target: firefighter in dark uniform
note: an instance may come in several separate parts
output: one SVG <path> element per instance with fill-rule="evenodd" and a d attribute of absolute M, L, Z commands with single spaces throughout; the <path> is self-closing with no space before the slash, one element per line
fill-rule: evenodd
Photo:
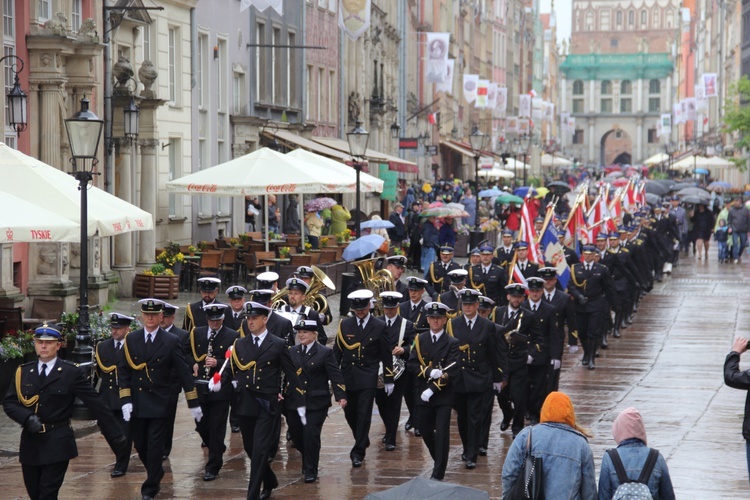
<path fill-rule="evenodd" d="M 644 287 L 638 278 L 638 273 L 629 250 L 620 245 L 620 232 L 614 231 L 608 235 L 609 247 L 606 257 L 602 263 L 608 267 L 610 271 L 616 292 L 616 296 L 618 300 L 618 311 L 615 317 L 613 327 L 613 335 L 616 339 L 620 337 L 620 329 L 624 320 L 623 315 L 632 296 L 638 293 Z"/>
<path fill-rule="evenodd" d="M 454 392 L 453 381 L 459 369 L 459 341 L 445 332 L 448 308 L 443 303 L 431 302 L 425 305 L 425 313 L 428 318 L 429 330 L 416 336 L 406 368 L 414 375 L 416 382 L 415 390 L 419 398 L 417 409 L 419 413 L 419 424 L 423 440 L 434 462 L 431 479 L 444 480 L 450 447 L 450 428 L 452 407 L 454 403 Z"/>
<path fill-rule="evenodd" d="M 506 229 L 501 232 L 501 244 L 495 250 L 492 262 L 508 271 L 509 266 L 513 259 L 515 250 L 513 242 L 513 230 Z"/>
<path fill-rule="evenodd" d="M 148 475 L 140 489 L 143 499 L 152 499 L 160 491 L 160 481 L 164 474 L 162 464 L 165 433 L 169 411 L 166 404 L 171 394 L 171 378 L 174 369 L 179 374 L 182 386 L 185 392 L 188 406 L 197 423 L 203 417 L 198 401 L 192 374 L 178 337 L 161 329 L 160 324 L 164 302 L 157 299 L 150 298 L 140 300 L 143 324 L 143 328 L 134 331 L 127 335 L 123 348 L 124 360 L 118 367 L 120 395 L 124 420 L 130 421 L 133 442 Z"/>
<path fill-rule="evenodd" d="M 596 351 L 601 341 L 601 337 L 604 332 L 606 317 L 611 306 L 617 312 L 618 304 L 616 300 L 614 287 L 609 270 L 603 265 L 593 261 L 598 253 L 596 246 L 586 244 L 583 249 L 584 262 L 574 265 L 571 271 L 571 279 L 569 283 L 569 291 L 575 299 L 575 305 L 577 329 L 584 351 L 582 363 L 592 370 L 595 369 L 595 363 Z"/>
<path fill-rule="evenodd" d="M 478 247 L 474 247 L 476 248 L 471 249 L 469 256 L 469 261 L 462 268 L 468 271 L 474 266 L 480 264 L 481 260 L 480 254 L 481 253 Z"/>
<path fill-rule="evenodd" d="M 352 432 L 355 442 L 350 452 L 350 457 L 353 467 L 361 467 L 369 442 L 369 433 L 378 378 L 379 362 L 383 364 L 384 390 L 389 397 L 394 390 L 392 358 L 391 350 L 386 337 L 385 322 L 371 315 L 370 310 L 373 293 L 368 290 L 357 290 L 347 295 L 351 302 L 351 309 L 354 315 L 340 320 L 334 347 L 334 352 L 345 382 L 347 405 L 345 409 L 345 418 Z"/>
<path fill-rule="evenodd" d="M 317 293 L 315 296 L 313 308 L 321 314 L 319 321 L 323 326 L 330 324 L 332 320 L 330 309 L 328 302 L 323 294 Z M 296 269 L 295 276 L 304 281 L 309 286 L 311 285 L 314 274 L 312 267 L 308 266 L 300 266 Z"/>
<path fill-rule="evenodd" d="M 528 250 L 529 244 L 525 241 L 520 241 L 515 244 L 516 252 L 516 258 L 515 269 L 518 269 L 525 279 L 533 276 L 537 276 L 539 265 L 528 260 Z M 514 269 L 509 269 L 508 272 L 512 279 L 513 275 Z"/>
<path fill-rule="evenodd" d="M 228 306 L 225 311 L 225 316 L 223 322 L 224 326 L 237 332 L 242 324 L 244 310 L 245 296 L 248 292 L 244 287 L 237 285 L 229 287 L 225 292 L 228 300 Z"/>
<path fill-rule="evenodd" d="M 393 277 L 395 287 L 395 291 L 399 292 L 405 297 L 407 293 L 407 286 L 401 279 L 406 267 L 407 257 L 403 255 L 393 255 L 385 258 L 385 269 L 389 271 Z"/>
<path fill-rule="evenodd" d="M 218 278 L 208 277 L 198 279 L 201 300 L 188 304 L 183 321 L 182 329 L 190 332 L 194 326 L 207 326 L 207 321 L 203 310 L 203 306 L 215 303 L 217 303 L 216 298 L 221 282 Z"/>
<path fill-rule="evenodd" d="M 304 400 L 305 391 L 301 387 L 287 344 L 284 340 L 271 334 L 266 327 L 266 321 L 272 309 L 251 300 L 245 304 L 247 335 L 235 342 L 231 357 L 231 369 L 224 369 L 220 385 L 232 384 L 237 394 L 237 411 L 244 449 L 251 462 L 251 468 L 247 494 L 247 498 L 253 500 L 268 499 L 279 483 L 268 460 L 279 437 L 278 423 L 282 409 L 280 396 L 282 372 L 290 386 L 285 403 L 288 409 L 296 409 L 304 426 L 306 422 Z"/>
<path fill-rule="evenodd" d="M 464 269 L 455 269 L 448 273 L 451 285 L 449 290 L 441 294 L 438 298 L 438 302 L 448 305 L 450 309 L 449 316 L 451 318 L 455 317 L 460 311 L 460 307 L 459 294 L 461 290 L 465 289 L 468 275 L 469 273 Z"/>
<path fill-rule="evenodd" d="M 453 383 L 455 397 L 454 408 L 457 413 L 457 421 L 463 448 L 462 459 L 466 459 L 466 469 L 475 469 L 479 448 L 483 446 L 483 427 L 486 412 L 493 397 L 493 389 L 500 393 L 503 374 L 507 369 L 493 322 L 478 315 L 479 297 L 481 293 L 472 289 L 465 289 L 460 292 L 463 314 L 449 321 L 446 328 L 447 332 L 459 341 L 459 369 Z"/>
<path fill-rule="evenodd" d="M 561 229 L 557 231 L 558 240 L 562 248 L 565 258 L 568 267 L 572 267 L 576 263 L 580 263 L 580 258 L 576 251 L 571 248 L 565 244 L 566 231 Z"/>
<path fill-rule="evenodd" d="M 322 428 L 331 406 L 331 391 L 342 409 L 346 407 L 346 389 L 332 349 L 322 345 L 316 341 L 319 322 L 314 319 L 302 319 L 294 327 L 297 334 L 298 344 L 290 349 L 290 356 L 299 378 L 301 388 L 305 391 L 304 402 L 307 423 L 303 425 L 297 409 L 286 404 L 287 399 L 293 400 L 291 391 L 295 390 L 289 384 L 285 384 L 284 399 L 284 409 L 292 441 L 295 447 L 302 455 L 304 483 L 313 483 L 317 480 Z"/>
<path fill-rule="evenodd" d="M 232 392 L 230 385 L 216 387 L 221 378 L 220 371 L 225 360 L 227 352 L 239 337 L 238 332 L 225 326 L 224 321 L 228 307 L 224 304 L 212 304 L 204 308 L 208 322 L 207 326 L 194 328 L 190 334 L 190 349 L 188 356 L 192 363 L 199 403 L 204 417 L 196 425 L 196 430 L 208 449 L 208 460 L 205 466 L 203 480 L 210 481 L 216 479 L 223 464 L 223 454 L 226 450 L 224 442 Z"/>
<path fill-rule="evenodd" d="M 439 259 L 432 262 L 424 275 L 428 282 L 426 288 L 427 292 L 432 299 L 436 301 L 439 295 L 444 292 L 448 291 L 450 285 L 448 277 L 448 272 L 455 269 L 459 269 L 461 266 L 453 260 L 453 248 L 446 246 L 440 247 Z"/>
<path fill-rule="evenodd" d="M 540 328 L 531 311 L 522 306 L 526 296 L 527 286 L 518 282 L 506 286 L 508 305 L 496 308 L 495 321 L 499 326 L 500 340 L 508 361 L 508 368 L 507 375 L 504 380 L 506 383 L 498 396 L 498 402 L 503 412 L 503 419 L 500 427 L 502 432 L 512 425 L 511 429 L 514 437 L 523 429 L 528 393 L 528 366 L 534 359 L 532 355 L 539 352 L 542 341 Z"/>
<path fill-rule="evenodd" d="M 544 288 L 545 280 L 539 277 L 531 277 L 527 279 L 528 293 L 528 298 L 521 306 L 531 311 L 540 329 L 542 340 L 538 350 L 532 349 L 532 362 L 528 365 L 529 395 L 527 409 L 532 425 L 538 423 L 542 405 L 548 394 L 549 380 L 550 374 L 560 367 L 564 341 L 564 335 L 559 326 L 559 320 L 554 306 L 543 301 Z"/>
<path fill-rule="evenodd" d="M 386 394 L 384 387 L 378 387 L 375 400 L 386 430 L 383 440 L 386 446 L 386 451 L 393 451 L 396 447 L 396 438 L 400 416 L 402 400 L 406 381 L 404 368 L 409 355 L 411 345 L 415 335 L 412 323 L 399 314 L 399 304 L 403 297 L 401 293 L 392 291 L 385 291 L 380 294 L 383 305 L 384 315 L 380 318 L 386 323 L 385 334 L 393 358 L 394 370 L 394 390 L 390 396 Z M 402 367 L 400 372 L 395 371 L 398 363 Z"/>
<path fill-rule="evenodd" d="M 166 422 L 165 436 L 164 440 L 165 444 L 163 460 L 166 460 L 170 455 L 173 443 L 174 425 L 178 403 L 179 395 L 182 390 L 181 379 L 176 368 L 172 371 L 171 384 L 171 393 L 167 403 L 168 407 L 168 414 Z M 175 326 L 174 323 L 176 312 L 179 307 L 165 302 L 162 311 L 162 318 L 160 322 L 160 328 L 177 336 L 183 349 L 183 352 L 187 355 L 189 347 L 189 332 Z"/>
<path fill-rule="evenodd" d="M 122 419 L 122 407 L 119 394 L 117 366 L 122 362 L 123 354 L 122 346 L 125 336 L 129 333 L 132 322 L 135 318 L 119 313 L 114 312 L 109 314 L 111 337 L 96 344 L 95 350 L 96 372 L 100 381 L 99 394 L 119 423 L 127 440 L 126 447 L 117 446 L 111 442 L 109 444 L 115 454 L 116 460 L 114 467 L 110 475 L 114 478 L 123 476 L 127 473 L 132 447 L 132 439 L 130 435 L 130 424 Z"/>
<path fill-rule="evenodd" d="M 19 366 L 3 400 L 3 408 L 9 418 L 22 426 L 19 455 L 24 483 L 29 496 L 32 500 L 57 499 L 70 460 L 78 455 L 73 429 L 70 422 L 75 398 L 80 398 L 98 420 L 102 432 L 107 440 L 124 453 L 127 448 L 127 440 L 114 415 L 87 379 L 84 371 L 74 364 L 58 358 L 62 334 L 56 329 L 45 324 L 35 330 L 34 339 L 37 360 Z"/>
<path fill-rule="evenodd" d="M 503 294 L 504 287 L 508 284 L 508 275 L 502 267 L 492 263 L 493 247 L 489 245 L 480 246 L 481 256 L 481 262 L 479 266 L 475 266 L 471 268 L 469 276 L 469 287 L 474 289 L 493 300 L 496 304 L 500 304 L 504 303 Z"/>
<path fill-rule="evenodd" d="M 544 292 L 542 298 L 545 302 L 550 304 L 554 307 L 557 314 L 558 326 L 561 332 L 565 332 L 565 325 L 567 325 L 568 337 L 568 353 L 573 354 L 579 350 L 578 343 L 578 337 L 574 303 L 570 295 L 558 288 L 558 279 L 556 267 L 544 267 L 539 269 L 538 274 L 544 281 Z M 550 374 L 548 392 L 557 391 L 559 385 L 560 363 L 555 363 L 553 359 L 552 370 Z"/>
<path fill-rule="evenodd" d="M 426 280 L 416 277 L 409 277 L 407 281 L 408 294 L 409 300 L 402 302 L 399 307 L 400 316 L 410 321 L 415 329 L 415 335 L 421 328 L 428 329 L 426 317 L 423 312 L 424 305 L 428 304 L 422 298 L 427 284 Z M 404 397 L 409 413 L 409 417 L 405 424 L 405 432 L 414 429 L 415 436 L 419 437 L 421 435 L 418 425 L 418 413 L 415 407 L 418 395 L 415 392 L 415 378 L 409 370 L 401 377 L 405 379 Z"/>

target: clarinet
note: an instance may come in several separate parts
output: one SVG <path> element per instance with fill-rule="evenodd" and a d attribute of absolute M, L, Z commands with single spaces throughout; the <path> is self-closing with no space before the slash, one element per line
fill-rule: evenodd
<path fill-rule="evenodd" d="M 213 352 L 213 342 L 217 332 L 214 332 L 209 336 L 206 360 L 206 362 L 208 357 L 214 357 Z M 205 364 L 205 380 L 210 380 L 210 374 L 211 368 Z"/>

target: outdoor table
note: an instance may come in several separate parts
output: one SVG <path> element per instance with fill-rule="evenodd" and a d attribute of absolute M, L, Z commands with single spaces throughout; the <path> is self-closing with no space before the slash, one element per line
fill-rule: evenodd
<path fill-rule="evenodd" d="M 273 263 L 275 272 L 279 273 L 281 263 L 282 264 L 289 264 L 292 260 L 289 258 L 264 258 L 259 260 L 262 263 Z"/>

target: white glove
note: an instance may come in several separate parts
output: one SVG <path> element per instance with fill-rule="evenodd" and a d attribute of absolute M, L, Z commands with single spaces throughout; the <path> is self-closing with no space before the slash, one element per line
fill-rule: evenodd
<path fill-rule="evenodd" d="M 232 380 L 232 385 L 235 390 L 238 386 L 238 381 L 236 380 Z"/>
<path fill-rule="evenodd" d="M 321 324 L 325 323 L 326 319 L 326 318 L 325 314 L 321 313 L 319 313 L 319 320 Z"/>
<path fill-rule="evenodd" d="M 133 407 L 132 403 L 128 403 L 123 405 L 122 406 L 123 421 L 129 422 L 130 420 Z"/>
<path fill-rule="evenodd" d="M 421 394 L 421 398 L 423 402 L 428 402 L 431 397 L 434 393 L 432 389 L 428 388 Z"/>
<path fill-rule="evenodd" d="M 443 371 L 439 369 L 432 369 L 430 373 L 430 379 L 434 379 L 436 380 L 442 377 L 443 373 Z"/>
<path fill-rule="evenodd" d="M 384 387 L 385 392 L 387 396 L 390 396 L 393 392 L 394 388 L 394 384 L 392 383 L 386 383 Z"/>
<path fill-rule="evenodd" d="M 203 416 L 203 414 L 202 410 L 200 407 L 196 407 L 194 408 L 190 408 L 190 411 L 195 421 L 199 423 Z"/>
<path fill-rule="evenodd" d="M 307 424 L 306 413 L 306 406 L 302 406 L 297 408 L 297 412 L 300 418 L 302 424 L 305 425 Z"/>
<path fill-rule="evenodd" d="M 579 348 L 579 346 L 577 345 L 572 345 L 570 346 L 569 347 L 569 352 L 570 354 L 574 354 L 578 352 Z"/>
<path fill-rule="evenodd" d="M 551 362 L 553 369 L 554 370 L 559 370 L 561 366 L 561 361 L 556 359 L 551 360 Z"/>
<path fill-rule="evenodd" d="M 533 357 L 530 355 L 528 355 L 527 360 L 527 364 L 531 364 L 533 361 Z"/>
<path fill-rule="evenodd" d="M 497 382 L 493 383 L 493 388 L 495 392 L 500 393 L 502 389 L 502 385 L 500 382 Z"/>
<path fill-rule="evenodd" d="M 208 385 L 209 391 L 214 392 L 220 392 L 222 386 L 220 381 L 216 383 L 213 382 L 213 378 L 209 381 Z"/>

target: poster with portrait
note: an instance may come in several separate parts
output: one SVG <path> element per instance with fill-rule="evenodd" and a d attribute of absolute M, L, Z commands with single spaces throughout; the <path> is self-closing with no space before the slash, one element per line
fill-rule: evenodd
<path fill-rule="evenodd" d="M 554 120 L 554 113 L 555 107 L 554 103 L 550 102 L 544 102 L 543 113 L 543 120 L 551 124 Z"/>
<path fill-rule="evenodd" d="M 697 108 L 698 112 L 704 111 L 708 109 L 708 101 L 705 97 L 705 91 L 703 87 L 702 81 L 694 85 L 696 103 L 697 101 Z"/>
<path fill-rule="evenodd" d="M 664 135 L 669 135 L 671 132 L 672 117 L 670 113 L 664 113 L 666 114 L 661 114 L 661 118 L 659 122 L 660 128 L 662 132 L 660 133 Z"/>
<path fill-rule="evenodd" d="M 473 103 L 477 98 L 477 88 L 478 84 L 479 76 L 475 74 L 464 74 L 463 79 L 463 91 L 464 99 L 469 103 Z"/>
<path fill-rule="evenodd" d="M 496 83 L 490 83 L 488 87 L 488 102 L 487 107 L 492 110 L 496 109 L 497 101 L 497 93 L 498 87 Z"/>
<path fill-rule="evenodd" d="M 455 61 L 454 59 L 449 59 L 446 61 L 445 74 L 442 83 L 437 83 L 435 89 L 436 92 L 444 92 L 449 94 L 453 94 L 454 67 Z"/>
<path fill-rule="evenodd" d="M 359 38 L 369 27 L 370 23 L 371 0 L 340 0 L 338 22 L 339 28 L 343 30 L 350 39 L 355 40 Z"/>
<path fill-rule="evenodd" d="M 523 118 L 525 119 L 519 119 L 518 122 L 518 133 L 523 135 L 524 134 L 528 134 L 530 130 L 530 120 Z"/>
<path fill-rule="evenodd" d="M 684 100 L 686 108 L 685 113 L 686 111 L 686 119 L 690 121 L 695 121 L 696 117 L 697 105 L 695 97 L 689 97 Z"/>
<path fill-rule="evenodd" d="M 425 69 L 426 73 L 425 77 L 427 82 L 432 83 L 444 83 L 446 75 L 446 69 L 448 57 L 450 37 L 450 33 L 442 33 L 428 32 L 426 35 L 426 59 L 427 63 Z"/>
<path fill-rule="evenodd" d="M 705 98 L 710 98 L 718 96 L 718 90 L 717 73 L 705 73 L 702 78 Z"/>
<path fill-rule="evenodd" d="M 533 97 L 532 100 L 532 110 L 531 119 L 541 123 L 543 116 L 543 101 L 541 98 Z"/>
<path fill-rule="evenodd" d="M 527 117 L 527 118 L 531 116 L 531 96 L 527 94 L 519 94 L 519 117 Z"/>
<path fill-rule="evenodd" d="M 510 116 L 506 118 L 506 133 L 518 133 L 518 117 L 514 116 Z"/>
<path fill-rule="evenodd" d="M 489 80 L 479 79 L 477 89 L 477 97 L 475 105 L 478 108 L 486 108 L 488 101 L 488 94 Z"/>
<path fill-rule="evenodd" d="M 680 101 L 675 104 L 673 108 L 673 112 L 674 118 L 673 123 L 675 126 L 684 123 L 684 117 L 682 109 L 682 102 Z"/>
<path fill-rule="evenodd" d="M 560 125 L 563 133 L 564 132 L 568 131 L 568 120 L 570 116 L 570 113 L 565 112 L 567 113 L 561 113 L 560 116 Z"/>
<path fill-rule="evenodd" d="M 500 113 L 505 113 L 507 109 L 507 87 L 498 87 L 497 92 L 497 99 L 496 110 Z"/>

